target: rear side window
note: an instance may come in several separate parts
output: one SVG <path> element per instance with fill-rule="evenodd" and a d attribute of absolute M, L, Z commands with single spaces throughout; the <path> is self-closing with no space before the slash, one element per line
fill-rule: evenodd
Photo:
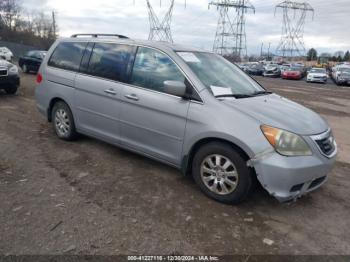
<path fill-rule="evenodd" d="M 131 78 L 130 83 L 137 86 L 161 92 L 165 92 L 164 87 L 164 82 L 169 80 L 178 81 L 185 83 L 185 77 L 174 62 L 166 55 L 156 50 L 148 48 L 143 47 L 139 47 L 137 53 Z"/>
<path fill-rule="evenodd" d="M 88 74 L 104 78 L 122 82 L 127 82 L 127 71 L 129 60 L 131 56 L 133 51 L 133 47 L 126 45 L 117 44 L 111 43 L 96 43 L 93 50 L 90 60 L 88 70 Z"/>
<path fill-rule="evenodd" d="M 66 70 L 77 71 L 79 70 L 81 60 L 87 43 L 81 42 L 62 42 L 57 46 L 52 55 L 48 63 L 48 65 L 54 67 L 64 69 Z"/>

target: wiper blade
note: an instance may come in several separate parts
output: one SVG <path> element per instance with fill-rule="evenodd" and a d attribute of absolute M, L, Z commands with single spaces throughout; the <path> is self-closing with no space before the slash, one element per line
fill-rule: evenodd
<path fill-rule="evenodd" d="M 253 93 L 252 96 L 264 95 L 268 95 L 273 93 L 265 90 L 263 91 L 258 91 Z"/>
<path fill-rule="evenodd" d="M 231 97 L 237 98 L 235 99 L 246 98 L 252 97 L 252 95 L 246 94 L 225 94 L 223 95 L 218 95 L 214 97 L 218 98 Z"/>

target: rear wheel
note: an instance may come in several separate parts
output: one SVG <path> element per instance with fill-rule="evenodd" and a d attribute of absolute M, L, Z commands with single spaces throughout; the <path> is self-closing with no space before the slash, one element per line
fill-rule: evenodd
<path fill-rule="evenodd" d="M 5 88 L 5 92 L 8 94 L 12 94 L 12 95 L 17 93 L 18 87 L 16 86 L 9 86 Z"/>
<path fill-rule="evenodd" d="M 220 202 L 232 204 L 237 204 L 245 200 L 249 194 L 253 186 L 253 172 L 247 165 L 245 160 L 240 153 L 231 146 L 227 144 L 219 142 L 212 142 L 199 149 L 193 160 L 192 171 L 194 179 L 199 187 L 207 196 Z"/>
<path fill-rule="evenodd" d="M 76 139 L 78 134 L 77 134 L 76 130 L 73 116 L 71 111 L 69 107 L 65 102 L 61 101 L 60 101 L 56 103 L 55 104 L 52 111 L 52 119 L 53 125 L 55 132 L 60 139 L 68 141 L 71 141 Z"/>

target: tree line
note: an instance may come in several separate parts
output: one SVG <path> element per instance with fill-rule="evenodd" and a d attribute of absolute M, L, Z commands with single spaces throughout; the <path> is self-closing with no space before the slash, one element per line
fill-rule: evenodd
<path fill-rule="evenodd" d="M 48 49 L 57 37 L 58 31 L 55 12 L 46 13 L 42 10 L 36 11 L 26 11 L 19 0 L 0 0 L 0 40 L 20 43 L 33 46 L 44 49 Z"/>
<path fill-rule="evenodd" d="M 307 61 L 311 61 L 320 60 L 321 58 L 325 58 L 329 60 L 327 61 L 340 62 L 350 62 L 350 52 L 348 51 L 344 52 L 342 51 L 338 51 L 333 54 L 327 53 L 321 53 L 319 56 L 317 50 L 313 48 L 311 48 L 307 53 Z"/>

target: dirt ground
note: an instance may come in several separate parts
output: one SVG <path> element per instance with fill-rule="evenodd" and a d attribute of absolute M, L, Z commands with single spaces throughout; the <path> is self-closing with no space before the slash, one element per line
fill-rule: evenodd
<path fill-rule="evenodd" d="M 130 254 L 213 254 L 217 255 L 232 254 L 350 254 L 350 88 L 340 88 L 333 85 L 307 84 L 302 81 L 256 78 L 268 89 L 302 104 L 316 111 L 328 120 L 333 128 L 340 149 L 338 161 L 326 184 L 318 190 L 291 204 L 280 204 L 260 188 L 246 203 L 238 206 L 223 205 L 205 197 L 190 178 L 183 177 L 178 171 L 159 163 L 84 136 L 75 143 L 61 142 L 54 134 L 51 127 L 36 110 L 33 94 L 35 76 L 23 74 L 21 87 L 18 96 L 9 96 L 0 92 L 0 254 Z"/>

